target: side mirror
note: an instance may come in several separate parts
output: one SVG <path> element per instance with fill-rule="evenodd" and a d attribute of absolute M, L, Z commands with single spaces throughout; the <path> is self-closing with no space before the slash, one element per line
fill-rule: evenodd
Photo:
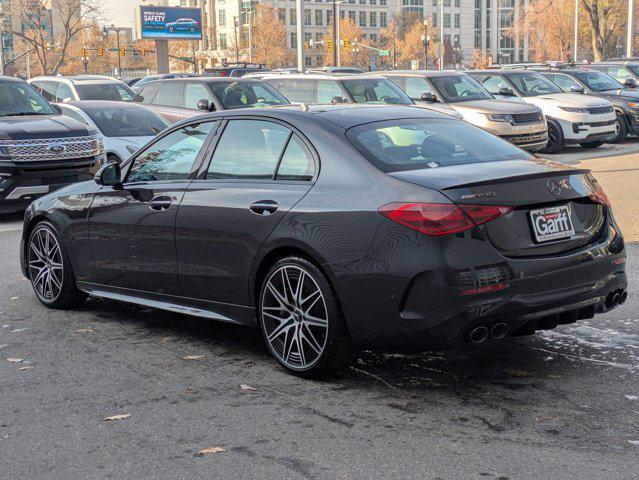
<path fill-rule="evenodd" d="M 639 87 L 639 82 L 636 80 L 632 78 L 629 78 L 624 81 L 623 85 L 629 88 L 635 88 Z"/>
<path fill-rule="evenodd" d="M 197 109 L 209 112 L 210 110 L 210 105 L 208 100 L 206 99 L 200 99 L 197 103 Z"/>
<path fill-rule="evenodd" d="M 584 94 L 585 92 L 585 91 L 584 87 L 576 85 L 572 85 L 570 89 L 571 92 L 576 93 Z"/>
<path fill-rule="evenodd" d="M 498 91 L 498 95 L 505 96 L 515 96 L 515 95 L 512 89 L 508 87 L 500 87 Z"/>
<path fill-rule="evenodd" d="M 425 92 L 421 94 L 421 100 L 425 102 L 432 103 L 438 102 L 438 99 L 433 93 Z"/>
<path fill-rule="evenodd" d="M 339 96 L 334 96 L 331 101 L 332 104 L 337 104 L 346 103 L 343 97 Z"/>
<path fill-rule="evenodd" d="M 94 181 L 99 185 L 106 186 L 111 186 L 116 187 L 121 185 L 121 169 L 119 164 L 115 163 L 108 163 L 99 168 L 97 172 L 94 177 Z"/>

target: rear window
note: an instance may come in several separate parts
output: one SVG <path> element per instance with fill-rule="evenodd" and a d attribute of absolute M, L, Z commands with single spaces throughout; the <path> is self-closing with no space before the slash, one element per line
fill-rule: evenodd
<path fill-rule="evenodd" d="M 96 100 L 119 101 L 133 101 L 135 94 L 129 87 L 123 84 L 109 83 L 100 84 L 96 83 L 76 84 L 76 89 L 81 100 Z"/>
<path fill-rule="evenodd" d="M 347 137 L 360 152 L 381 171 L 390 172 L 443 167 L 455 165 L 521 159 L 531 159 L 531 155 L 503 140 L 479 128 L 463 122 L 445 119 L 405 119 L 371 123 L 355 127 L 347 131 Z"/>

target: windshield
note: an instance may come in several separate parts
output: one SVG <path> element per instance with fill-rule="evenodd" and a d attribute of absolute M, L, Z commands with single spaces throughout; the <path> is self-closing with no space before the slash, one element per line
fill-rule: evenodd
<path fill-rule="evenodd" d="M 509 73 L 506 75 L 518 91 L 523 96 L 537 96 L 547 94 L 563 93 L 560 88 L 540 74 L 531 72 L 520 73 Z"/>
<path fill-rule="evenodd" d="M 287 99 L 271 86 L 265 83 L 239 82 L 230 83 L 226 82 L 212 82 L 210 85 L 219 100 L 225 109 L 232 109 L 250 107 L 265 107 L 275 105 L 286 105 L 290 103 Z"/>
<path fill-rule="evenodd" d="M 136 94 L 127 86 L 122 84 L 112 83 L 101 83 L 103 84 L 93 83 L 89 84 L 85 83 L 76 84 L 76 89 L 81 100 L 97 100 L 120 101 L 132 101 Z"/>
<path fill-rule="evenodd" d="M 52 115 L 57 113 L 49 103 L 30 85 L 24 82 L 10 81 L 12 82 L 0 82 L 0 116 L 25 115 Z"/>
<path fill-rule="evenodd" d="M 530 159 L 530 155 L 509 143 L 479 128 L 463 122 L 441 119 L 403 119 L 366 124 L 350 129 L 346 135 L 354 145 L 371 163 L 384 172 L 390 172 L 443 167 L 455 165 L 518 159 Z"/>
<path fill-rule="evenodd" d="M 613 90 L 625 88 L 622 84 L 610 76 L 600 72 L 594 71 L 585 71 L 583 72 L 578 72 L 574 74 L 578 79 L 590 89 L 594 91 L 600 91 Z"/>
<path fill-rule="evenodd" d="M 456 75 L 452 76 L 432 77 L 431 81 L 440 93 L 446 102 L 452 103 L 477 100 L 492 99 L 492 95 L 477 82 L 473 79 L 465 75 Z"/>
<path fill-rule="evenodd" d="M 626 67 L 636 75 L 639 76 L 639 65 L 634 64 L 633 65 L 629 65 Z"/>
<path fill-rule="evenodd" d="M 355 80 L 343 80 L 341 81 L 353 99 L 354 103 L 372 103 L 395 104 L 413 104 L 412 100 L 400 89 L 390 81 L 386 79 L 359 79 Z"/>
<path fill-rule="evenodd" d="M 155 136 L 171 124 L 160 116 L 144 107 L 137 108 L 123 107 L 108 107 L 104 107 L 83 109 L 96 125 L 105 137 L 134 137 Z"/>

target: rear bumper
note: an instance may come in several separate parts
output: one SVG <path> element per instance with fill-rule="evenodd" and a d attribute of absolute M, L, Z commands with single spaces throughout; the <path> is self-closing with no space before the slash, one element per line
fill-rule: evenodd
<path fill-rule="evenodd" d="M 610 294 L 626 292 L 625 253 L 622 237 L 613 226 L 607 225 L 597 242 L 587 247 L 552 256 L 520 258 L 504 257 L 483 239 L 479 230 L 443 239 L 414 240 L 412 248 L 407 245 L 405 232 L 396 236 L 392 233 L 366 258 L 347 266 L 340 266 L 333 272 L 343 280 L 338 291 L 346 293 L 340 299 L 353 341 L 361 346 L 407 349 L 447 348 L 471 344 L 470 333 L 477 327 L 485 326 L 489 332 L 494 325 L 503 324 L 503 335 L 516 335 L 588 318 L 614 307 L 605 303 Z"/>
<path fill-rule="evenodd" d="M 28 168 L 10 163 L 0 163 L 0 213 L 8 213 L 22 211 L 36 198 L 69 184 L 89 180 L 93 177 L 90 172 L 91 167 L 95 164 L 95 160 L 72 164 L 68 166 L 62 165 L 52 168 L 43 168 L 50 166 L 46 164 L 35 165 Z"/>

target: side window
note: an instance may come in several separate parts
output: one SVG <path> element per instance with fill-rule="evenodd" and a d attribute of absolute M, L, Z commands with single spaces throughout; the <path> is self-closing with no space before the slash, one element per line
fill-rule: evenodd
<path fill-rule="evenodd" d="M 315 168 L 313 158 L 310 152 L 304 143 L 300 140 L 298 136 L 294 134 L 291 137 L 281 160 L 276 177 L 277 180 L 312 180 Z"/>
<path fill-rule="evenodd" d="M 432 93 L 432 89 L 425 79 L 421 77 L 406 77 L 406 86 L 405 91 L 411 99 L 421 99 L 421 95 L 424 93 Z"/>
<path fill-rule="evenodd" d="M 71 89 L 66 83 L 60 82 L 55 96 L 57 102 L 72 101 L 75 99 L 74 95 Z"/>
<path fill-rule="evenodd" d="M 39 93 L 42 93 L 42 88 L 43 82 L 38 80 L 37 81 L 33 81 L 30 83 L 32 87 L 36 89 Z"/>
<path fill-rule="evenodd" d="M 495 75 L 496 76 L 488 76 L 481 81 L 483 85 L 490 93 L 494 94 L 498 94 L 500 88 L 505 87 L 509 87 L 507 83 L 499 76 Z"/>
<path fill-rule="evenodd" d="M 70 108 L 62 107 L 63 116 L 64 115 L 80 122 L 88 126 L 88 122 L 78 113 Z"/>
<path fill-rule="evenodd" d="M 293 79 L 289 80 L 282 80 L 281 85 L 281 92 L 289 101 L 309 104 L 313 104 L 314 83 L 312 80 L 298 79 Z"/>
<path fill-rule="evenodd" d="M 208 135 L 216 126 L 218 122 L 208 122 L 200 124 L 189 125 L 171 133 L 154 143 L 136 157 L 128 173 L 127 182 L 142 182 L 180 180 L 187 178 L 200 151 Z"/>
<path fill-rule="evenodd" d="M 52 102 L 56 102 L 56 91 L 58 86 L 58 82 L 47 81 L 42 82 L 42 92 L 41 92 L 46 99 Z"/>
<path fill-rule="evenodd" d="M 183 89 L 184 84 L 181 82 L 167 82 L 162 85 L 158 94 L 154 100 L 153 104 L 165 106 L 177 107 L 181 106 Z"/>
<path fill-rule="evenodd" d="M 344 97 L 344 94 L 341 90 L 337 82 L 332 81 L 328 80 L 319 80 L 317 83 L 317 104 L 328 104 L 332 103 L 334 97 Z"/>
<path fill-rule="evenodd" d="M 208 170 L 207 178 L 228 179 L 272 179 L 283 149 L 291 133 L 290 129 L 273 122 L 258 120 L 231 120 L 226 127 L 218 143 Z"/>
<path fill-rule="evenodd" d="M 213 98 L 211 94 L 204 84 L 198 83 L 186 83 L 185 86 L 184 104 L 184 108 L 191 109 L 197 109 L 197 105 L 198 101 L 204 99 L 208 100 L 209 104 L 213 104 Z"/>
<path fill-rule="evenodd" d="M 160 88 L 161 84 L 159 83 L 153 83 L 143 87 L 138 94 L 139 100 L 140 98 L 141 103 L 149 104 L 152 103 Z"/>

